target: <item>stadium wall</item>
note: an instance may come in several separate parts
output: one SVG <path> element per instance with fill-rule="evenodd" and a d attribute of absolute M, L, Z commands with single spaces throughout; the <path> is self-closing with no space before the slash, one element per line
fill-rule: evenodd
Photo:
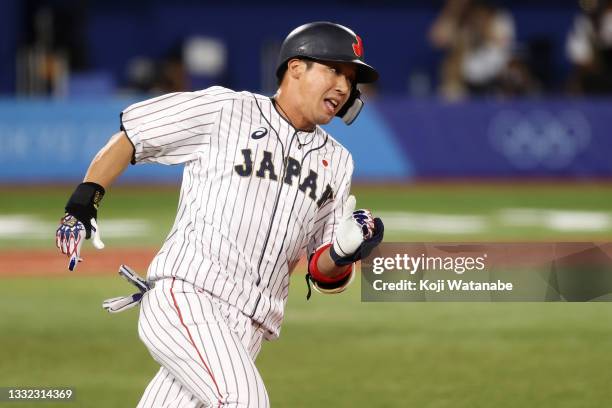
<path fill-rule="evenodd" d="M 584 178 L 612 176 L 612 140 L 609 129 L 612 100 L 541 100 L 501 102 L 478 101 L 451 104 L 433 100 L 412 100 L 397 98 L 381 98 L 369 101 L 359 120 L 349 128 L 336 118 L 326 129 L 352 151 L 356 165 L 355 176 L 357 180 L 405 181 L 416 178 L 457 178 L 555 177 Z M 0 101 L 0 183 L 74 182 L 80 180 L 93 156 L 119 128 L 119 112 L 133 101 L 125 100 L 54 102 L 5 99 Z M 147 166 L 133 166 L 123 177 L 121 181 L 170 182 L 180 179 L 181 167 Z"/>

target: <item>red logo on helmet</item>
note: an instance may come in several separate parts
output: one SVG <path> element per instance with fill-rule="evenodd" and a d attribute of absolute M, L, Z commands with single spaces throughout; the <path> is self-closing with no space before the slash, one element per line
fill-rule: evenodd
<path fill-rule="evenodd" d="M 352 47 L 354 52 L 357 57 L 361 58 L 363 55 L 363 46 L 361 38 L 357 35 L 356 36 L 357 43 L 352 44 Z"/>

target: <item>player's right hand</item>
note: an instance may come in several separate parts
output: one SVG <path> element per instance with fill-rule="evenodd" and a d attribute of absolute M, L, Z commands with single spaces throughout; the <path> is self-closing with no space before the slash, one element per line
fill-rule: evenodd
<path fill-rule="evenodd" d="M 80 256 L 81 247 L 84 240 L 91 236 L 92 243 L 96 249 L 104 249 L 104 244 L 100 238 L 100 233 L 95 218 L 92 218 L 89 223 L 89 235 L 85 225 L 71 214 L 67 214 L 60 220 L 60 224 L 56 231 L 56 245 L 60 250 L 64 254 L 70 258 L 68 266 L 68 270 L 72 271 L 76 268 L 77 264 L 83 260 Z"/>

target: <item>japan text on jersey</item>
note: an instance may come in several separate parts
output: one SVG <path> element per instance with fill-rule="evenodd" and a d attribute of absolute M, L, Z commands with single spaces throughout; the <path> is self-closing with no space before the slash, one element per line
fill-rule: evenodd
<path fill-rule="evenodd" d="M 247 92 L 237 92 L 221 87 L 212 87 L 202 91 L 169 94 L 129 106 L 122 114 L 122 127 L 135 147 L 133 163 L 185 164 L 177 216 L 173 226 L 162 247 L 149 267 L 148 279 L 153 280 L 169 277 L 185 280 L 238 308 L 266 329 L 268 338 L 278 336 L 288 292 L 290 274 L 304 253 L 310 253 L 319 246 L 330 241 L 350 189 L 353 161 L 349 152 L 318 126 L 311 132 L 297 131 L 279 114 L 270 98 Z"/>

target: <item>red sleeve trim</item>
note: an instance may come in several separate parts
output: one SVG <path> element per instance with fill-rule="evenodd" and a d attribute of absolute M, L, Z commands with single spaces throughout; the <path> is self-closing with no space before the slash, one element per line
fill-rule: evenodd
<path fill-rule="evenodd" d="M 318 267 L 318 260 L 323 253 L 327 248 L 331 247 L 331 244 L 326 244 L 317 249 L 310 259 L 308 269 L 310 274 L 315 281 L 323 283 L 327 283 L 332 284 L 344 280 L 347 276 L 351 274 L 353 268 L 353 264 L 348 265 L 346 271 L 336 277 L 331 278 L 321 273 Z"/>

